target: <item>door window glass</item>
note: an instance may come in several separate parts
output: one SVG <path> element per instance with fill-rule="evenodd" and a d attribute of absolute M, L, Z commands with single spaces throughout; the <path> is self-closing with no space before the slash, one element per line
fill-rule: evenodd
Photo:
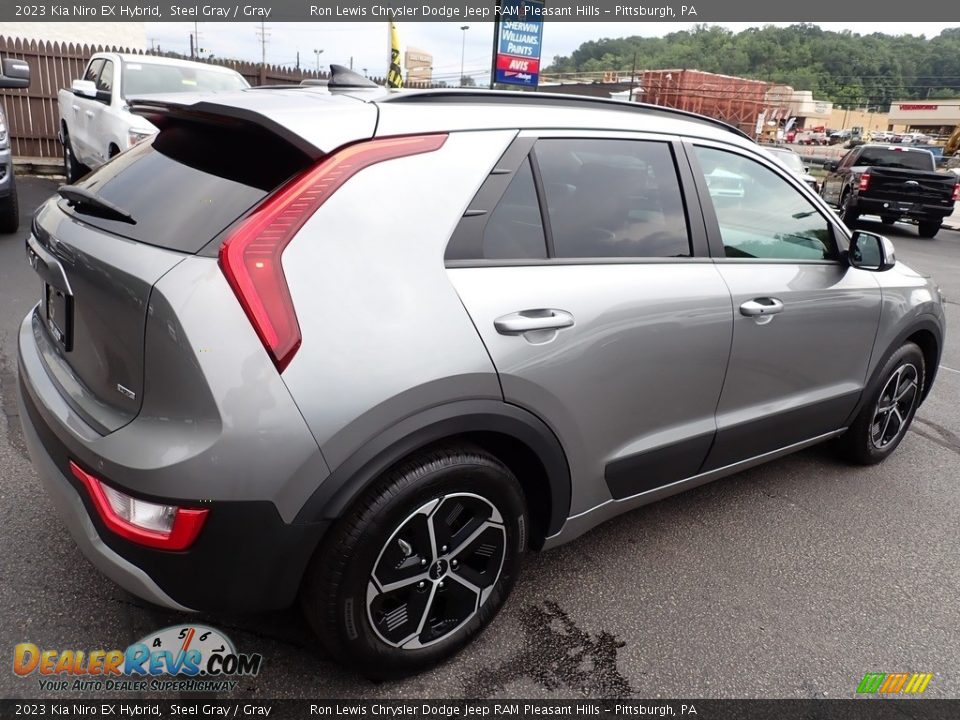
<path fill-rule="evenodd" d="M 97 90 L 109 96 L 112 90 L 113 78 L 113 65 L 112 61 L 105 61 L 102 69 L 96 82 Z"/>
<path fill-rule="evenodd" d="M 605 139 L 545 139 L 537 141 L 534 152 L 539 165 L 549 216 L 555 256 L 559 258 L 619 258 L 686 257 L 691 255 L 685 212 L 673 155 L 669 144 L 663 142 Z"/>
<path fill-rule="evenodd" d="M 782 177 L 758 162 L 737 154 L 697 145 L 695 152 L 704 175 L 717 218 L 726 256 L 734 258 L 821 260 L 836 257 L 830 224 L 814 205 Z"/>
<path fill-rule="evenodd" d="M 98 82 L 99 75 L 104 63 L 104 59 L 97 59 L 90 63 L 82 79 L 96 83 Z"/>

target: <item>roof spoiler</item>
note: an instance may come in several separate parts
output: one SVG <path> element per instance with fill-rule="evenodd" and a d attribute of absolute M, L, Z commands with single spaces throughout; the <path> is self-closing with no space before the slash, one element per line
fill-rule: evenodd
<path fill-rule="evenodd" d="M 143 117 L 161 129 L 171 121 L 181 121 L 234 126 L 249 125 L 265 130 L 287 142 L 313 160 L 317 160 L 324 156 L 324 152 L 289 128 L 254 110 L 202 100 L 188 104 L 166 99 L 146 98 L 131 98 L 127 101 L 130 112 Z"/>

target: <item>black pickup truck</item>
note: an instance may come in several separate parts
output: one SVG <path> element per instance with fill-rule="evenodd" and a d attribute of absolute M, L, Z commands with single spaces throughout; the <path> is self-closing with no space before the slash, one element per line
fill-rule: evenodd
<path fill-rule="evenodd" d="M 862 215 L 878 215 L 884 224 L 892 224 L 903 217 L 917 221 L 919 236 L 933 238 L 940 228 L 943 218 L 952 214 L 960 189 L 957 176 L 948 172 L 937 172 L 933 154 L 927 150 L 898 146 L 867 144 L 854 148 L 837 163 L 825 163 L 827 174 L 821 188 L 821 194 L 826 202 L 838 206 L 844 223 L 850 226 Z"/>

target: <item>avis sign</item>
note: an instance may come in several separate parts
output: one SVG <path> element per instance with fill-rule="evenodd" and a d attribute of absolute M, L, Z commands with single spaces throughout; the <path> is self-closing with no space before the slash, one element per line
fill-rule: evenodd
<path fill-rule="evenodd" d="M 542 40 L 543 0 L 500 0 L 496 13 L 496 19 L 494 76 L 497 83 L 536 87 L 538 83 Z"/>

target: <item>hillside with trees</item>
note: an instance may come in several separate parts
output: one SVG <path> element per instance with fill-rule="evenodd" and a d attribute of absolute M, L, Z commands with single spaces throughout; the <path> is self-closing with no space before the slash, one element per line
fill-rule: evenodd
<path fill-rule="evenodd" d="M 815 97 L 846 105 L 887 107 L 892 100 L 907 98 L 960 98 L 960 28 L 945 29 L 939 36 L 928 39 L 922 36 L 853 33 L 826 31 L 813 24 L 798 24 L 787 27 L 768 26 L 752 28 L 736 33 L 719 26 L 696 25 L 692 30 L 672 33 L 660 38 L 637 37 L 609 38 L 585 42 L 569 56 L 556 56 L 545 73 L 587 73 L 613 70 L 629 73 L 635 64 L 637 71 L 668 68 L 695 69 L 788 84 L 799 90 L 812 90 Z"/>

